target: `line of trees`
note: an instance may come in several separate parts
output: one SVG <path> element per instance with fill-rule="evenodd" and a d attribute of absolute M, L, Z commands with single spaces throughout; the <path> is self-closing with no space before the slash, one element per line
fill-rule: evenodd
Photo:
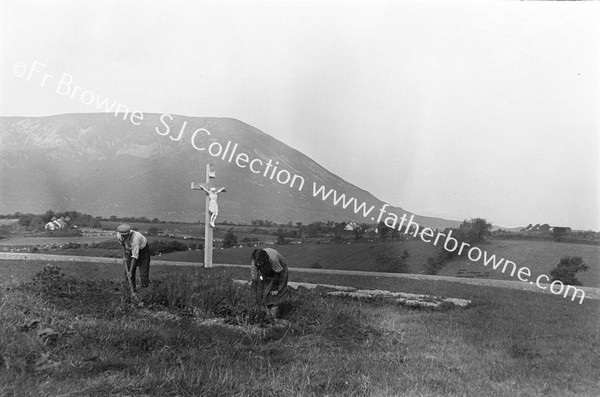
<path fill-rule="evenodd" d="M 101 218 L 76 211 L 72 211 L 54 212 L 53 210 L 49 210 L 42 214 L 34 214 L 28 213 L 24 214 L 19 212 L 9 215 L 5 215 L 4 218 L 14 219 L 18 219 L 18 225 L 28 231 L 37 231 L 44 230 L 46 224 L 54 220 L 61 219 L 65 221 L 69 227 L 75 226 L 80 227 L 101 228 Z"/>

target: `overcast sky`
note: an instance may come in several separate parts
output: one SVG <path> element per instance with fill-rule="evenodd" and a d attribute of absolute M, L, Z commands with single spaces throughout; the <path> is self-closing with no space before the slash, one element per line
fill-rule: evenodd
<path fill-rule="evenodd" d="M 600 230 L 599 200 L 600 30 L 599 3 L 526 2 L 276 1 L 5 1 L 0 1 L 0 116 L 35 116 L 96 111 L 93 107 L 57 94 L 54 85 L 42 87 L 40 78 L 16 78 L 12 69 L 16 62 L 42 62 L 44 71 L 57 76 L 68 72 L 81 87 L 144 112 L 237 118 L 298 149 L 334 173 L 387 202 L 420 214 L 459 220 L 481 216 L 498 225 L 511 227 L 542 223 Z"/>

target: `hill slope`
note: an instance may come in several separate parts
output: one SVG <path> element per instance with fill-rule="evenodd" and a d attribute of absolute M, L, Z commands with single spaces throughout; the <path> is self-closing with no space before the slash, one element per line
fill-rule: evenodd
<path fill-rule="evenodd" d="M 190 190 L 190 182 L 204 182 L 206 163 L 212 163 L 216 172 L 215 185 L 227 187 L 227 192 L 219 197 L 220 220 L 243 221 L 266 219 L 278 222 L 297 221 L 308 222 L 323 220 L 370 222 L 372 215 L 376 218 L 382 202 L 369 193 L 349 183 L 325 169 L 308 157 L 257 129 L 237 120 L 225 118 L 199 118 L 152 114 L 144 114 L 138 125 L 113 114 L 68 114 L 38 118 L 16 117 L 0 118 L 0 213 L 25 212 L 42 212 L 48 209 L 61 210 L 73 209 L 97 215 L 139 216 L 156 217 L 163 219 L 192 221 L 203 219 L 204 193 Z M 340 205 L 334 206 L 331 195 L 326 201 L 313 197 L 313 183 L 318 187 L 323 186 L 357 199 L 345 209 Z M 421 225 L 441 228 L 458 225 L 453 221 L 419 216 L 414 219 Z M 367 218 L 354 213 L 354 204 L 363 202 L 375 207 Z M 388 211 L 401 215 L 405 210 L 391 206 Z"/>

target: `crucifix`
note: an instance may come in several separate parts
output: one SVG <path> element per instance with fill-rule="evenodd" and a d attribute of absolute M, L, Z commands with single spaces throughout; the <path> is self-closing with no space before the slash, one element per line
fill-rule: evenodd
<path fill-rule="evenodd" d="M 211 164 L 207 164 L 206 169 L 206 181 L 204 184 L 191 182 L 191 190 L 202 190 L 206 193 L 205 208 L 205 238 L 204 261 L 204 268 L 212 268 L 213 238 L 213 230 L 218 213 L 218 206 L 217 202 L 218 194 L 226 191 L 224 187 L 217 189 L 211 185 L 210 179 L 215 179 L 215 172 L 211 170 Z"/>

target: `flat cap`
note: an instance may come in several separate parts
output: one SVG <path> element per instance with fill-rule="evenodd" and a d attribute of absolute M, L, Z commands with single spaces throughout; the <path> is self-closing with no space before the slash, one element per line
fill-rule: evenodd
<path fill-rule="evenodd" d="M 117 231 L 122 234 L 128 234 L 131 230 L 131 228 L 129 224 L 122 224 L 117 227 Z"/>

